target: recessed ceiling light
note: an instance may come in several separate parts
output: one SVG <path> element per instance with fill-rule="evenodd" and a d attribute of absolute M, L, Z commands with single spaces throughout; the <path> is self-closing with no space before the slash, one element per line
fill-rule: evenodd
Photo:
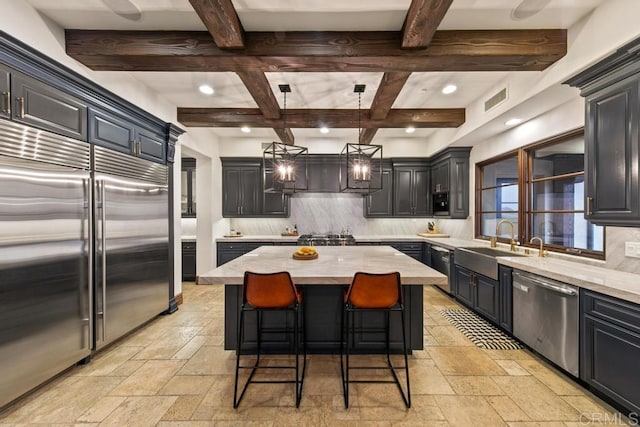
<path fill-rule="evenodd" d="M 442 93 L 445 94 L 450 94 L 456 91 L 457 90 L 457 86 L 452 84 L 448 84 L 450 85 L 446 85 L 442 90 Z"/>
<path fill-rule="evenodd" d="M 251 132 L 251 128 L 248 127 L 248 126 L 244 126 L 239 129 L 244 133 L 249 133 Z"/>
<path fill-rule="evenodd" d="M 514 126 L 520 124 L 522 121 L 522 119 L 518 118 L 514 118 L 507 120 L 505 123 L 506 126 Z"/>
<path fill-rule="evenodd" d="M 206 84 L 203 84 L 199 86 L 199 91 L 204 94 L 209 95 L 210 95 L 214 94 L 214 90 L 211 86 Z"/>
<path fill-rule="evenodd" d="M 415 132 L 415 127 L 410 126 L 405 129 L 405 132 L 410 134 Z"/>
<path fill-rule="evenodd" d="M 324 126 L 320 128 L 320 132 L 324 134 L 330 133 L 329 132 L 329 128 L 325 126 Z"/>

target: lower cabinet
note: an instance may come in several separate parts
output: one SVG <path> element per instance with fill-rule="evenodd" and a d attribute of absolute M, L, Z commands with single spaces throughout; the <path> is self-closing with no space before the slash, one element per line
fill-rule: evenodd
<path fill-rule="evenodd" d="M 640 306 L 594 292 L 581 289 L 581 356 L 580 377 L 594 390 L 612 399 L 629 412 L 640 413 L 640 343 Z"/>
<path fill-rule="evenodd" d="M 196 277 L 196 242 L 182 242 L 182 281 L 195 281 Z"/>
<path fill-rule="evenodd" d="M 389 245 L 403 253 L 423 263 L 424 263 L 424 259 L 423 242 L 382 242 L 381 244 Z"/>
<path fill-rule="evenodd" d="M 217 242 L 217 248 L 216 265 L 220 266 L 249 252 L 261 246 L 273 246 L 273 242 Z"/>
<path fill-rule="evenodd" d="M 456 298 L 496 324 L 500 324 L 500 282 L 474 272 L 462 267 L 456 265 L 454 274 L 456 283 L 455 290 L 455 294 Z"/>
<path fill-rule="evenodd" d="M 512 309 L 513 305 L 513 300 L 512 277 L 513 269 L 503 265 L 499 265 L 499 295 L 500 313 L 499 311 L 500 326 L 511 333 L 513 329 L 513 313 Z"/>

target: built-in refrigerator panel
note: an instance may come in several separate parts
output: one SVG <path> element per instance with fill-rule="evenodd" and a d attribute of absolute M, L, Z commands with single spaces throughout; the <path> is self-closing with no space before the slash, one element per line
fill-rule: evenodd
<path fill-rule="evenodd" d="M 95 147 L 94 156 L 95 179 L 94 184 L 96 269 L 95 288 L 96 301 L 95 348 L 99 348 L 122 336 L 157 315 L 167 310 L 169 303 L 169 284 L 168 187 L 167 182 L 168 170 L 165 166 Z"/>
<path fill-rule="evenodd" d="M 90 149 L 88 144 L 33 129 L 0 119 L 0 362 L 0 407 L 89 355 L 91 347 L 90 261 L 91 243 L 90 237 L 91 209 L 89 170 Z"/>

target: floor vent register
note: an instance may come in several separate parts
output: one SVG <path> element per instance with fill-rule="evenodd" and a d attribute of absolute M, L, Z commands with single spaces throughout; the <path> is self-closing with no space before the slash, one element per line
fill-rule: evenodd
<path fill-rule="evenodd" d="M 477 347 L 494 350 L 515 350 L 524 348 L 522 345 L 471 311 L 464 309 L 443 309 L 438 312 L 474 343 Z"/>

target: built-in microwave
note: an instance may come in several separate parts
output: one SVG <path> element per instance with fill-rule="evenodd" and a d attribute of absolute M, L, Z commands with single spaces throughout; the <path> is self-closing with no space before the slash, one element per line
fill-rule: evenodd
<path fill-rule="evenodd" d="M 449 215 L 449 192 L 439 192 L 433 194 L 433 215 L 442 215 L 444 216 Z"/>

